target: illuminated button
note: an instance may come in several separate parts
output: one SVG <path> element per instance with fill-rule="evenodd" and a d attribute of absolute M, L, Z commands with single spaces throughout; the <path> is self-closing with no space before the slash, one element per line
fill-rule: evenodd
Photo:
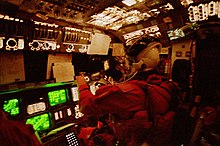
<path fill-rule="evenodd" d="M 70 116 L 72 115 L 72 112 L 70 108 L 68 108 L 67 111 L 67 115 Z"/>
<path fill-rule="evenodd" d="M 60 119 L 59 118 L 58 112 L 56 112 L 54 113 L 55 119 L 56 120 Z"/>
<path fill-rule="evenodd" d="M 18 39 L 18 49 L 24 49 L 24 39 Z"/>
<path fill-rule="evenodd" d="M 3 39 L 6 39 L 4 37 L 0 37 L 0 49 L 3 48 Z"/>
<path fill-rule="evenodd" d="M 63 118 L 63 112 L 61 111 L 59 111 L 59 114 L 60 118 Z"/>

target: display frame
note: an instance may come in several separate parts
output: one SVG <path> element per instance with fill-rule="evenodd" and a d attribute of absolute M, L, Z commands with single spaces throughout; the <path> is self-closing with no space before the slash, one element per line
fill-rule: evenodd
<path fill-rule="evenodd" d="M 26 124 L 30 124 L 34 127 L 32 128 L 39 133 L 46 131 L 49 131 L 53 126 L 53 122 L 51 118 L 51 113 L 49 112 L 45 112 L 41 113 L 27 117 L 25 121 Z M 50 126 L 46 125 L 46 128 L 40 128 L 40 129 L 37 127 L 36 126 L 40 124 L 36 123 L 30 122 L 38 119 L 39 119 L 40 116 L 40 118 L 43 117 L 44 119 L 44 115 L 47 115 L 47 120 L 43 121 L 45 122 L 40 122 L 44 125 L 46 124 L 50 124 L 48 125 Z"/>
<path fill-rule="evenodd" d="M 3 111 L 9 115 L 13 117 L 17 116 L 21 114 L 21 107 L 20 105 L 21 101 L 20 102 L 21 98 L 20 98 L 15 95 L 16 96 L 12 95 L 6 98 L 2 99 L 2 104 L 1 106 Z M 10 108 L 9 110 L 9 106 L 13 106 L 13 108 Z M 16 105 L 12 105 L 12 104 L 16 104 Z M 8 102 L 8 103 L 5 102 L 9 101 Z M 16 99 L 16 103 L 15 102 Z"/>
<path fill-rule="evenodd" d="M 53 108 L 54 107 L 58 107 L 68 102 L 69 98 L 69 96 L 68 89 L 66 88 L 57 88 L 55 89 L 49 90 L 47 93 L 47 95 L 49 107 Z M 57 97 L 59 94 L 59 102 L 58 100 L 57 102 L 57 98 L 56 95 Z M 60 96 L 65 96 L 65 97 L 66 98 L 64 99 L 61 98 L 65 98 L 63 97 L 60 97 Z M 66 95 L 61 95 L 64 93 Z M 56 99 L 52 99 L 55 98 L 56 98 Z"/>

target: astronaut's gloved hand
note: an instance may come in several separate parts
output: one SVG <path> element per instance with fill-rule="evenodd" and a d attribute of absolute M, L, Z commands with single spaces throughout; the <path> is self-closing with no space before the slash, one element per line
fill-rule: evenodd
<path fill-rule="evenodd" d="M 84 77 L 85 76 L 76 76 L 76 81 L 79 88 L 81 85 L 86 85 L 87 83 Z"/>

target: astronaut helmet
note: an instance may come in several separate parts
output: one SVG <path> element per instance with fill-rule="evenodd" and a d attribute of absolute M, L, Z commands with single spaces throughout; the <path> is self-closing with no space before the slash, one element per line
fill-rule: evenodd
<path fill-rule="evenodd" d="M 147 36 L 143 36 L 135 40 L 130 44 L 126 46 L 125 47 L 125 55 L 123 56 L 114 56 L 112 60 L 109 62 L 112 62 L 111 66 L 113 67 L 111 71 L 109 69 L 107 72 L 113 79 L 120 82 L 121 80 L 125 81 L 129 78 L 136 74 L 137 72 L 150 70 L 156 67 L 159 62 L 159 53 L 162 47 L 162 45 L 159 40 L 158 40 L 153 37 Z"/>
<path fill-rule="evenodd" d="M 148 36 L 140 39 L 133 45 L 129 49 L 127 52 L 128 55 L 133 59 L 131 67 L 131 71 L 132 73 L 142 70 L 140 71 L 145 71 L 150 70 L 156 67 L 158 64 L 160 60 L 159 55 L 159 53 L 162 47 L 162 44 L 156 39 Z"/>

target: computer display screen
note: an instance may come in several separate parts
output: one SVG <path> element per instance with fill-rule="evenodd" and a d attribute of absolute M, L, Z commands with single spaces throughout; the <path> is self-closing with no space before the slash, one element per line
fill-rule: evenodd
<path fill-rule="evenodd" d="M 49 91 L 48 93 L 48 97 L 50 106 L 55 106 L 62 103 L 66 103 L 67 99 L 67 94 L 65 89 L 61 89 L 59 90 Z"/>
<path fill-rule="evenodd" d="M 26 124 L 30 124 L 33 125 L 34 130 L 39 131 L 45 130 L 49 129 L 51 125 L 50 118 L 48 113 L 43 113 L 45 114 L 42 114 L 35 116 L 32 117 L 27 119 L 26 122 Z"/>
<path fill-rule="evenodd" d="M 3 106 L 3 110 L 8 113 L 12 116 L 18 115 L 20 113 L 19 100 L 16 98 L 12 99 L 9 99 L 4 101 Z"/>

